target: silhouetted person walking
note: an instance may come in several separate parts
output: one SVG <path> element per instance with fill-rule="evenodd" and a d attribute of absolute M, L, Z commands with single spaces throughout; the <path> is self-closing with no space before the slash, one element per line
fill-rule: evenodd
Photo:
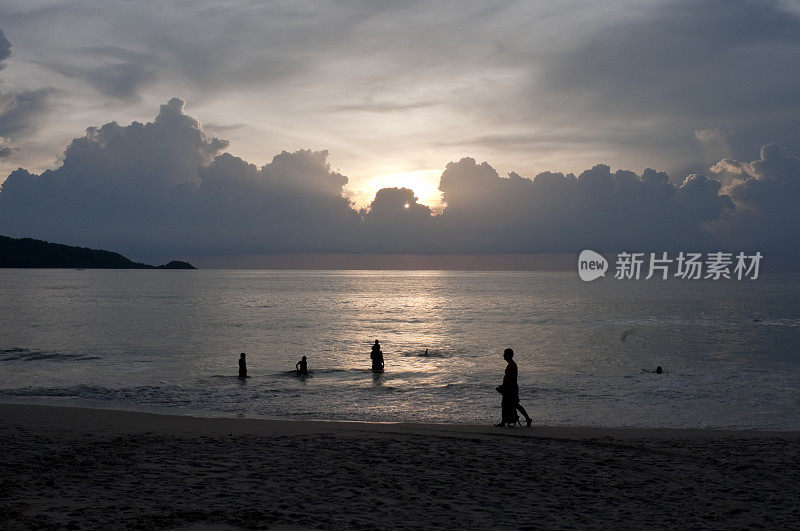
<path fill-rule="evenodd" d="M 504 351 L 503 356 L 507 363 L 502 384 L 495 389 L 502 394 L 501 410 L 502 418 L 501 422 L 494 426 L 500 427 L 517 424 L 518 418 L 516 411 L 522 413 L 529 428 L 532 424 L 532 420 L 528 415 L 526 411 L 519 403 L 519 389 L 517 380 L 518 374 L 518 369 L 517 365 L 513 360 L 514 353 L 512 349 L 508 348 Z"/>
<path fill-rule="evenodd" d="M 296 363 L 296 368 L 297 372 L 299 375 L 303 375 L 308 374 L 307 364 L 307 360 L 306 356 L 302 356 L 301 360 Z"/>
<path fill-rule="evenodd" d="M 372 347 L 371 355 L 370 355 L 372 362 L 372 370 L 376 372 L 383 371 L 384 369 L 384 360 L 380 345 L 378 340 L 376 339 Z"/>
<path fill-rule="evenodd" d="M 239 369 L 238 374 L 239 378 L 246 378 L 247 376 L 247 369 L 245 357 L 246 357 L 245 353 L 241 353 L 240 356 L 238 363 Z"/>

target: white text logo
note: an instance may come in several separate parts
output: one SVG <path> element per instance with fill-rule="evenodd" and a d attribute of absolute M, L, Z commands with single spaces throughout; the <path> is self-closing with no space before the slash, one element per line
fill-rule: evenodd
<path fill-rule="evenodd" d="M 750 255 L 741 252 L 737 254 L 726 252 L 711 252 L 707 253 L 681 252 L 672 258 L 667 252 L 657 253 L 637 253 L 623 252 L 617 254 L 614 278 L 620 280 L 633 280 L 657 278 L 665 280 L 671 277 L 688 280 L 711 279 L 709 280 L 732 279 L 740 280 L 745 279 L 753 280 L 758 279 L 760 263 L 763 257 L 760 252 Z M 581 279 L 588 282 L 603 276 L 608 268 L 608 261 L 596 251 L 584 250 L 579 255 L 578 271 Z"/>
<path fill-rule="evenodd" d="M 608 268 L 608 262 L 603 256 L 596 252 L 591 250 L 584 250 L 579 254 L 578 266 L 578 270 L 581 280 L 586 281 L 591 281 L 603 276 Z"/>

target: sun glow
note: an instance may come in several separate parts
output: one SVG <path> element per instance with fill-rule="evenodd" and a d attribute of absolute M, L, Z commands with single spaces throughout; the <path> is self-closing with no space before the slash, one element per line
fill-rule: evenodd
<path fill-rule="evenodd" d="M 421 170 L 406 172 L 383 173 L 373 178 L 367 179 L 362 189 L 358 192 L 356 202 L 368 206 L 379 189 L 386 188 L 408 188 L 414 191 L 414 195 L 418 198 L 418 202 L 427 206 L 439 213 L 443 207 L 441 193 L 438 189 L 439 181 L 442 169 L 433 170 Z M 410 204 L 404 207 L 409 208 Z"/>

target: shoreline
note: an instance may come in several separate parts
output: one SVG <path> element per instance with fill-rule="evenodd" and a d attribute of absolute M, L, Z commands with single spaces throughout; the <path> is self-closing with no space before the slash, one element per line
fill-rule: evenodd
<path fill-rule="evenodd" d="M 7 529 L 52 528 L 104 529 L 109 528 L 203 529 L 286 528 L 442 528 L 687 527 L 794 527 L 800 516 L 800 471 L 793 465 L 800 450 L 800 432 L 564 427 L 498 428 L 492 426 L 289 420 L 171 415 L 114 410 L 0 403 L 0 471 L 0 527 Z"/>
<path fill-rule="evenodd" d="M 263 417 L 254 415 L 190 409 L 174 411 L 165 407 L 135 407 L 120 403 L 118 407 L 105 407 L 113 404 L 90 404 L 86 401 L 67 399 L 68 404 L 54 404 L 50 398 L 40 401 L 0 401 L 0 417 L 9 421 L 33 420 L 40 427 L 43 422 L 54 428 L 92 431 L 97 420 L 107 429 L 121 430 L 120 433 L 135 433 L 149 425 L 148 431 L 162 431 L 166 433 L 232 433 L 258 435 L 267 435 L 277 432 L 308 435 L 312 434 L 348 432 L 418 434 L 446 436 L 505 435 L 540 438 L 569 439 L 587 439 L 608 438 L 624 440 L 645 439 L 774 438 L 800 439 L 800 431 L 786 430 L 637 427 L 619 427 L 536 425 L 529 427 L 499 428 L 489 424 L 461 424 L 394 421 L 377 422 L 373 421 L 326 419 L 294 419 Z"/>
<path fill-rule="evenodd" d="M 295 418 L 271 417 L 248 413 L 240 413 L 161 406 L 147 406 L 118 402 L 68 397 L 22 397 L 18 399 L 7 397 L 0 399 L 0 415 L 5 413 L 5 406 L 35 407 L 61 409 L 72 409 L 96 411 L 101 415 L 117 413 L 126 413 L 178 418 L 243 420 L 270 423 L 304 423 L 328 425 L 356 426 L 400 426 L 423 431 L 428 427 L 444 428 L 455 433 L 461 429 L 470 432 L 484 428 L 500 429 L 491 424 L 463 423 L 435 423 L 400 421 L 379 421 L 351 419 Z M 800 430 L 788 430 L 719 427 L 685 428 L 647 426 L 538 425 L 534 423 L 530 428 L 519 427 L 506 429 L 510 432 L 527 432 L 536 437 L 577 438 L 599 437 L 626 438 L 634 437 L 647 438 L 749 437 L 779 437 L 800 438 Z"/>

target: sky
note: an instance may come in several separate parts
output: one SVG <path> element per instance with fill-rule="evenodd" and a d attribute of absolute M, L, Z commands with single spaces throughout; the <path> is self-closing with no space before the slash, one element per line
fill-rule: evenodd
<path fill-rule="evenodd" d="M 247 1 L 0 1 L 0 202 L 0 233 L 111 248 L 146 260 L 178 252 L 193 256 L 297 252 L 482 253 L 572 252 L 583 245 L 603 249 L 762 248 L 791 254 L 796 246 L 800 135 L 800 1 L 715 0 L 514 2 Z"/>

